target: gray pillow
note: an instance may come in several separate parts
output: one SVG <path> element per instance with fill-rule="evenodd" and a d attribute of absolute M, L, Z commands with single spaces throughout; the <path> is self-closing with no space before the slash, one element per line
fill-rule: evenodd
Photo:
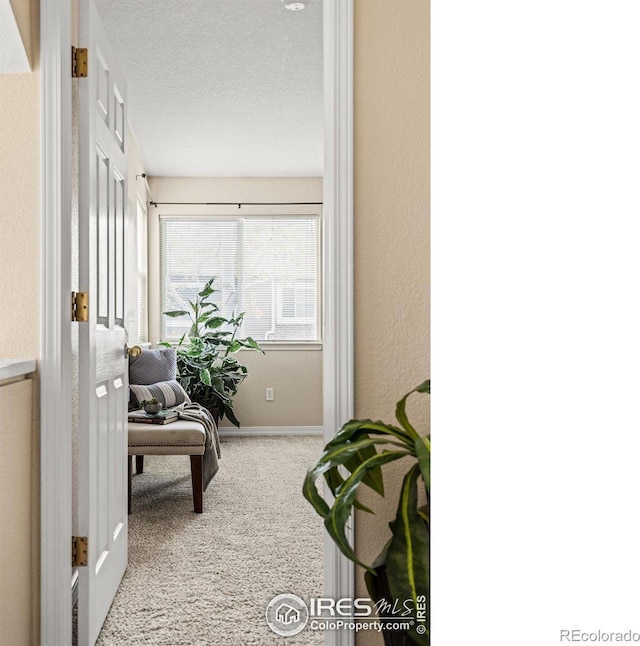
<path fill-rule="evenodd" d="M 171 380 L 154 384 L 144 385 L 131 385 L 130 389 L 132 396 L 132 400 L 139 406 L 144 401 L 154 398 L 166 408 L 175 406 L 185 402 L 190 403 L 190 398 L 179 383 L 175 380 Z"/>
<path fill-rule="evenodd" d="M 144 349 L 138 357 L 131 357 L 129 361 L 129 383 L 136 385 L 145 385 L 174 380 L 176 379 L 176 352 L 175 348 L 160 348 L 151 350 Z"/>

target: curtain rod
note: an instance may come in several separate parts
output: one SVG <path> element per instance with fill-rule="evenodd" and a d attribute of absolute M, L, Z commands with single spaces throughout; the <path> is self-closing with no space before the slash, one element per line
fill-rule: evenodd
<path fill-rule="evenodd" d="M 185 205 L 222 206 L 233 206 L 237 205 L 240 208 L 247 205 L 258 205 L 262 206 L 271 205 L 279 205 L 277 206 L 286 205 L 323 205 L 323 202 L 161 202 L 149 201 L 149 205 L 156 207 L 160 205 Z"/>

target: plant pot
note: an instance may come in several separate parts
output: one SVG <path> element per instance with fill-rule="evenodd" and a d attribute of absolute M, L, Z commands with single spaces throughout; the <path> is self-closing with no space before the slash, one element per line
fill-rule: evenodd
<path fill-rule="evenodd" d="M 216 426 L 222 417 L 222 412 L 221 408 L 214 404 L 202 403 L 202 406 L 208 410 L 211 414 L 216 424 Z"/>
<path fill-rule="evenodd" d="M 388 602 L 391 598 L 385 564 L 374 568 L 378 576 L 369 578 L 374 590 L 368 589 L 374 602 L 384 599 Z M 385 646 L 416 646 L 415 642 L 412 640 L 406 632 L 397 630 L 386 630 L 383 628 L 382 632 L 383 634 Z M 402 621 L 401 616 L 397 620 Z"/>
<path fill-rule="evenodd" d="M 146 413 L 149 414 L 154 415 L 152 414 L 157 414 L 161 411 L 163 407 L 163 403 L 150 404 L 148 403 L 143 405 L 143 407 Z"/>

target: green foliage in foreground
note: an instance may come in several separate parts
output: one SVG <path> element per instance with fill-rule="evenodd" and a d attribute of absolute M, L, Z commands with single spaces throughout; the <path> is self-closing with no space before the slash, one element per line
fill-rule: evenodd
<path fill-rule="evenodd" d="M 325 447 L 323 453 L 309 469 L 303 485 L 303 494 L 322 518 L 329 534 L 346 557 L 365 568 L 367 585 L 372 598 L 377 566 L 385 565 L 392 599 L 407 600 L 412 599 L 416 608 L 420 595 L 429 598 L 429 529 L 430 465 L 431 446 L 429 437 L 420 435 L 409 421 L 406 411 L 407 398 L 414 393 L 430 393 L 430 380 L 427 380 L 403 397 L 396 405 L 397 426 L 367 419 L 348 421 Z M 381 496 L 385 495 L 382 466 L 402 458 L 409 458 L 409 464 L 400 492 L 395 521 L 391 522 L 392 537 L 373 564 L 369 565 L 359 561 L 346 536 L 346 528 L 354 508 L 373 513 L 355 498 L 359 487 L 364 484 Z M 430 643 L 429 631 L 419 635 L 414 624 L 409 634 L 413 641 L 424 646 Z M 333 502 L 328 504 L 318 491 L 316 480 L 323 475 Z M 419 509 L 419 487 L 424 487 L 427 504 Z"/>

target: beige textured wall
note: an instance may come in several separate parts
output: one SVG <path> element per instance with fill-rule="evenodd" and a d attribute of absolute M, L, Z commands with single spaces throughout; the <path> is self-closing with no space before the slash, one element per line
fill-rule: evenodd
<path fill-rule="evenodd" d="M 0 358 L 39 358 L 39 290 L 40 184 L 39 3 L 35 0 L 13 0 L 12 4 L 32 67 L 31 73 L 0 76 L 0 266 Z M 39 642 L 39 450 L 38 389 L 37 380 L 26 380 L 0 387 L 0 507 L 3 511 L 3 521 L 0 530 L 0 644 L 23 646 Z"/>
<path fill-rule="evenodd" d="M 429 276 L 429 0 L 355 0 L 355 66 L 354 75 L 355 133 L 355 416 L 393 420 L 396 400 L 430 375 Z M 367 497 L 379 512 L 376 516 L 358 513 L 356 519 L 356 551 L 366 561 L 377 555 L 388 536 L 388 520 L 393 518 L 402 469 L 399 463 L 386 471 L 387 497 L 383 500 Z M 425 433 L 428 428 L 428 401 L 424 396 L 411 408 L 412 419 Z M 383 643 L 376 638 L 360 634 L 358 644 Z M 364 593 L 359 570 L 357 578 L 359 592 Z"/>
<path fill-rule="evenodd" d="M 0 75 L 0 197 L 0 298 L 0 358 L 37 358 L 39 350 L 39 195 L 40 188 L 39 85 L 38 52 L 35 47 L 30 55 L 34 68 L 31 73 Z M 38 7 L 34 1 L 31 24 L 37 30 Z M 37 46 L 37 31 L 32 39 Z"/>
<path fill-rule="evenodd" d="M 33 604 L 38 597 L 39 559 L 32 560 L 33 547 L 32 540 L 38 533 L 37 517 L 34 512 L 31 465 L 36 462 L 32 442 L 34 383 L 30 378 L 19 381 L 0 383 L 0 508 L 3 516 L 0 525 L 0 644 L 10 644 L 16 646 L 29 646 L 37 635 L 32 616 Z"/>
<path fill-rule="evenodd" d="M 238 356 L 239 360 L 247 366 L 249 375 L 241 387 L 235 401 L 234 409 L 242 427 L 305 426 L 322 426 L 322 351 L 282 351 L 268 350 L 265 355 L 249 351 L 241 351 Z M 265 387 L 274 387 L 274 400 L 269 402 L 265 401 Z M 226 418 L 222 423 L 221 427 L 232 427 Z"/>
<path fill-rule="evenodd" d="M 322 352 L 317 350 L 267 350 L 265 355 L 252 352 L 240 352 L 239 359 L 249 368 L 249 376 L 241 386 L 234 408 L 242 426 L 322 426 Z M 307 202 L 322 201 L 322 178 L 158 178 L 149 179 L 153 200 L 159 202 L 235 202 Z M 149 336 L 152 343 L 159 341 L 160 312 L 159 293 L 159 240 L 158 221 L 161 214 L 188 215 L 213 214 L 239 215 L 238 207 L 188 206 L 161 206 L 149 209 Z M 317 206 L 273 207 L 245 206 L 240 212 L 246 215 L 287 213 L 319 213 Z M 265 387 L 273 387 L 275 391 L 274 402 L 265 401 Z M 226 419 L 221 426 L 229 425 Z"/>

